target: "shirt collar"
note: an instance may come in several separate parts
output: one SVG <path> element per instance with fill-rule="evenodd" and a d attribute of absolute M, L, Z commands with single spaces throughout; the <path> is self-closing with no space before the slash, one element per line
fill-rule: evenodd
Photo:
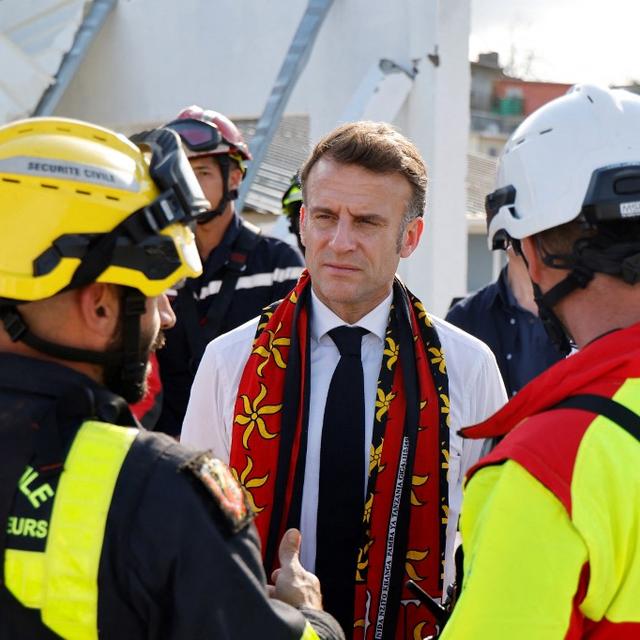
<path fill-rule="evenodd" d="M 311 326 L 310 330 L 312 339 L 319 341 L 331 330 L 339 326 L 355 326 L 363 328 L 379 338 L 380 342 L 384 342 L 393 295 L 392 292 L 379 304 L 372 310 L 353 325 L 348 325 L 318 298 L 312 287 L 311 294 Z"/>

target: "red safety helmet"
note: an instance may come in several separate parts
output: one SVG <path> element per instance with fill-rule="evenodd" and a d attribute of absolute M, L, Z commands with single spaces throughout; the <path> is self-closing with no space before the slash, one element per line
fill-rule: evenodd
<path fill-rule="evenodd" d="M 246 174 L 245 161 L 251 160 L 252 156 L 239 129 L 230 119 L 218 112 L 211 110 L 205 110 L 195 104 L 181 110 L 175 119 L 163 126 L 179 134 L 187 155 L 190 159 L 201 157 L 215 157 L 222 174 L 223 190 L 222 199 L 206 212 L 197 217 L 198 224 L 203 224 L 220 215 L 224 212 L 228 203 L 238 198 L 238 189 L 229 189 L 228 182 L 232 160 L 238 165 L 244 178 Z"/>

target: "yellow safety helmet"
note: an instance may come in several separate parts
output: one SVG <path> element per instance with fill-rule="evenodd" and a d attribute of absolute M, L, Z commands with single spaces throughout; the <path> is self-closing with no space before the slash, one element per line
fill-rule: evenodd
<path fill-rule="evenodd" d="M 291 178 L 290 185 L 283 195 L 281 200 L 282 210 L 283 214 L 290 217 L 295 216 L 299 216 L 300 208 L 303 202 L 301 181 L 298 172 Z"/>
<path fill-rule="evenodd" d="M 300 232 L 300 212 L 303 202 L 302 183 L 298 172 L 291 177 L 290 185 L 283 195 L 281 200 L 282 206 L 282 212 L 288 219 L 288 223 L 289 231 L 295 235 L 298 246 L 302 254 L 305 255 L 305 248 L 302 242 Z"/>
<path fill-rule="evenodd" d="M 123 136 L 98 126 L 64 118 L 32 118 L 0 126 L 0 302 L 17 304 L 47 298 L 63 290 L 95 281 L 127 286 L 136 289 L 146 296 L 157 296 L 180 279 L 200 275 L 201 266 L 192 231 L 186 224 L 209 206 L 192 172 L 175 133 L 162 129 L 139 135 L 135 145 Z"/>

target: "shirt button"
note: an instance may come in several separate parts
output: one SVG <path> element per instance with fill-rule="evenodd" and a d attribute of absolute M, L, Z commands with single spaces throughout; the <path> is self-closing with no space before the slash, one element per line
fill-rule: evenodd
<path fill-rule="evenodd" d="M 512 359 L 512 355 L 513 354 L 509 353 L 505 355 L 507 360 L 511 360 Z"/>
<path fill-rule="evenodd" d="M 516 322 L 515 318 L 511 318 L 510 320 L 510 324 L 515 326 Z"/>

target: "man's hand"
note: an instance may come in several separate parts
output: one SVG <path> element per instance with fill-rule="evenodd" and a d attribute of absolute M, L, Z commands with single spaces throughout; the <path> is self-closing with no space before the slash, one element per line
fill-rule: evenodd
<path fill-rule="evenodd" d="M 280 568 L 275 570 L 271 577 L 275 586 L 269 587 L 270 595 L 297 608 L 304 608 L 322 610 L 322 599 L 319 580 L 315 575 L 305 570 L 299 560 L 299 553 L 301 541 L 301 533 L 296 529 L 288 529 L 282 538 L 279 549 Z"/>

